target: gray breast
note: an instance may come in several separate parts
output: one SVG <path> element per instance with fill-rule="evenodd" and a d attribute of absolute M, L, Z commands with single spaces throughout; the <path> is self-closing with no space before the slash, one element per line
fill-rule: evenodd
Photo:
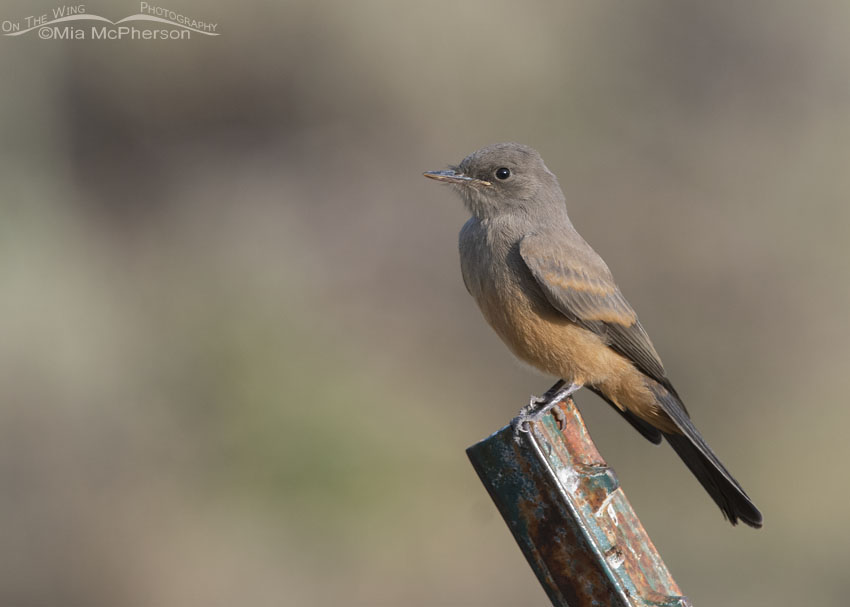
<path fill-rule="evenodd" d="M 540 312 L 549 306 L 532 275 L 519 254 L 519 242 L 524 234 L 514 226 L 496 219 L 484 220 L 472 218 L 462 228 L 459 238 L 461 269 L 466 288 L 476 301 L 490 324 L 498 323 L 508 309 L 520 307 L 534 309 Z"/>

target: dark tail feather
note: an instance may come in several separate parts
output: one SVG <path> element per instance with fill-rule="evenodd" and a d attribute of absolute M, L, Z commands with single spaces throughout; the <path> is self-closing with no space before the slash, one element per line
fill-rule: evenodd
<path fill-rule="evenodd" d="M 734 525 L 740 520 L 746 524 L 755 528 L 761 528 L 763 519 L 762 515 L 741 487 L 722 465 L 716 457 L 707 457 L 685 435 L 665 434 L 665 437 L 679 456 L 703 486 L 720 508 L 727 519 Z"/>
<path fill-rule="evenodd" d="M 664 434 L 666 439 L 724 513 L 725 517 L 734 525 L 739 521 L 755 528 L 761 528 L 763 519 L 762 514 L 708 446 L 688 416 L 678 399 L 666 391 L 654 390 L 664 411 L 669 415 L 682 434 Z"/>

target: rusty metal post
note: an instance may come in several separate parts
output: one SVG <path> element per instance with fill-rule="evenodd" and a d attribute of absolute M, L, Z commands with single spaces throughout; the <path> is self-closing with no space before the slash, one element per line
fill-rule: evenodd
<path fill-rule="evenodd" d="M 565 430 L 560 431 L 553 414 L 531 424 L 528 432 L 516 436 L 509 425 L 466 450 L 469 458 L 553 604 L 557 607 L 621 606 L 626 607 L 664 606 L 683 607 L 692 605 L 681 593 L 624 494 L 613 471 L 599 454 L 573 401 L 569 399 L 558 405 Z"/>

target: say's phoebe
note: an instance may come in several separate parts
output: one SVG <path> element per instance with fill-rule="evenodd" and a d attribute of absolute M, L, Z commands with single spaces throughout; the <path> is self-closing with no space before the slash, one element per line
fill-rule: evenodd
<path fill-rule="evenodd" d="M 755 528 L 762 527 L 762 514 L 702 438 L 665 372 L 661 360 L 633 310 L 616 285 L 606 264 L 575 230 L 567 214 L 565 199 L 557 180 L 534 149 L 513 142 L 488 146 L 466 157 L 459 166 L 443 171 L 425 172 L 424 176 L 453 185 L 472 216 L 460 231 L 459 244 L 463 281 L 489 324 L 516 356 L 547 374 L 562 378 L 543 398 L 533 400 L 518 418 L 518 429 L 585 385 L 613 406 L 638 432 L 657 445 L 664 436 L 734 526 L 739 520 Z"/>

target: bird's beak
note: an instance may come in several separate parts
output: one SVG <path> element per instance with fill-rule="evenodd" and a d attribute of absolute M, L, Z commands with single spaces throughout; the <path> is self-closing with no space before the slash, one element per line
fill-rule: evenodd
<path fill-rule="evenodd" d="M 492 186 L 491 182 L 473 178 L 465 175 L 453 169 L 438 171 L 429 171 L 422 173 L 425 177 L 439 181 L 454 184 L 462 185 L 485 186 Z"/>

